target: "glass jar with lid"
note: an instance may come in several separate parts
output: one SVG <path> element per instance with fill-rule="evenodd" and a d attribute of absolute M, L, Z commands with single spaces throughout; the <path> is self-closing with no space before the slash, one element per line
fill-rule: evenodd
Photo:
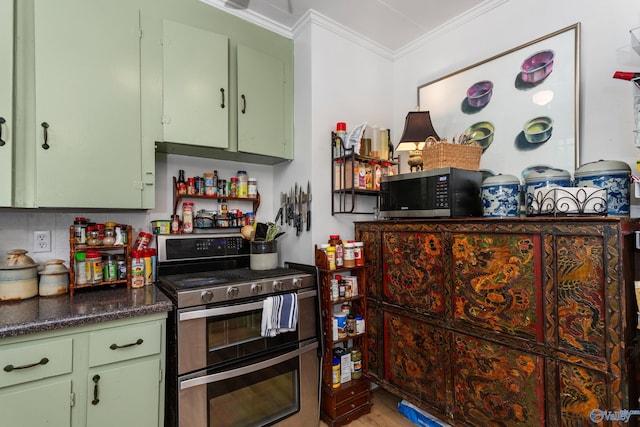
<path fill-rule="evenodd" d="M 105 225 L 104 232 L 103 245 L 107 246 L 114 245 L 116 241 L 116 234 L 115 230 L 116 224 L 115 222 L 106 222 Z"/>

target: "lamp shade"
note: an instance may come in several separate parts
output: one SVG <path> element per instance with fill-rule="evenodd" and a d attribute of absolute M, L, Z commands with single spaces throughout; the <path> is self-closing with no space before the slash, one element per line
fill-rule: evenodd
<path fill-rule="evenodd" d="M 403 151 L 420 150 L 424 147 L 424 143 L 427 138 L 431 136 L 435 137 L 438 141 L 440 139 L 433 127 L 431 120 L 429 111 L 419 111 L 417 112 L 409 112 L 406 117 L 405 124 L 402 136 L 396 148 L 396 151 Z"/>

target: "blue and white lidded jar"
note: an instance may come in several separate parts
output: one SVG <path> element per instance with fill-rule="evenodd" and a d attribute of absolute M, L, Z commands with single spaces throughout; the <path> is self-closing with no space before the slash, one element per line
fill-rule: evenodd
<path fill-rule="evenodd" d="M 552 211 L 546 212 L 547 208 L 540 203 L 536 202 L 534 204 L 535 190 L 547 187 L 571 187 L 571 174 L 566 170 L 554 168 L 546 166 L 537 166 L 527 173 L 525 177 L 525 199 L 526 215 L 552 214 Z"/>
<path fill-rule="evenodd" d="M 507 217 L 518 217 L 520 213 L 520 198 L 521 182 L 516 176 L 499 174 L 485 178 L 481 186 L 481 192 L 483 211 L 483 216 L 496 218 Z"/>
<path fill-rule="evenodd" d="M 601 160 L 593 162 L 587 163 L 579 167 L 575 172 L 575 187 L 593 187 L 607 190 L 607 199 L 608 215 L 613 216 L 630 216 L 630 191 L 631 169 L 627 163 L 621 161 L 605 160 Z"/>

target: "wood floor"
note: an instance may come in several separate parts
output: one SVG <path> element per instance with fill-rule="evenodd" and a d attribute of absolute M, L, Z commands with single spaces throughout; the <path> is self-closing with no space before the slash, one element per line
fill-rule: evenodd
<path fill-rule="evenodd" d="M 393 395 L 382 389 L 378 389 L 372 392 L 372 400 L 373 404 L 370 413 L 360 417 L 349 424 L 349 427 L 416 427 L 416 425 L 410 421 L 397 411 L 397 404 L 401 399 Z M 327 427 L 326 423 L 320 421 L 319 427 Z"/>

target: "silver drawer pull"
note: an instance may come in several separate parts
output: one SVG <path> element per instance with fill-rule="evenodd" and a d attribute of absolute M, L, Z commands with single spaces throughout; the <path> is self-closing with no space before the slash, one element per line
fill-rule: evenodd
<path fill-rule="evenodd" d="M 143 339 L 140 338 L 135 342 L 123 345 L 119 345 L 115 344 L 116 343 L 111 344 L 109 348 L 112 350 L 115 350 L 123 348 L 131 347 L 136 345 L 140 345 L 143 343 Z"/>
<path fill-rule="evenodd" d="M 44 357 L 38 362 L 33 363 L 19 366 L 15 366 L 10 364 L 5 366 L 4 369 L 5 372 L 11 372 L 14 370 L 26 369 L 40 365 L 45 365 L 49 362 L 48 358 Z"/>

